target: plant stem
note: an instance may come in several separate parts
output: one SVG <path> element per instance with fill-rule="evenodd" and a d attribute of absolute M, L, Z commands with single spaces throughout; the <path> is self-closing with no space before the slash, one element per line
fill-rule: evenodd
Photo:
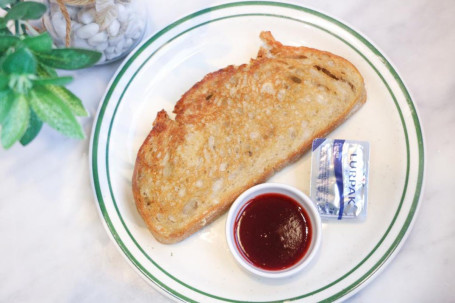
<path fill-rule="evenodd" d="M 27 29 L 32 35 L 36 36 L 40 34 L 39 32 L 35 30 L 35 29 L 29 22 L 20 20 L 21 21 L 19 21 L 24 33 L 25 33 Z"/>
<path fill-rule="evenodd" d="M 15 27 L 15 34 L 16 36 L 20 36 L 20 30 L 19 21 L 17 20 L 14 21 Z"/>
<path fill-rule="evenodd" d="M 19 22 L 20 21 L 16 20 L 14 22 L 15 31 L 15 35 L 18 36 L 19 36 Z M 16 4 L 20 2 L 20 0 L 16 0 L 16 1 L 13 2 L 15 3 L 11 3 L 10 8 L 14 7 Z"/>

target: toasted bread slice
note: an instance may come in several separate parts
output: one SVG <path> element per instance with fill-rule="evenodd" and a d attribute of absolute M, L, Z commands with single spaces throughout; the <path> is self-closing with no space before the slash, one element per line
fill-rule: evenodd
<path fill-rule="evenodd" d="M 282 167 L 298 158 L 310 147 L 314 138 L 325 136 L 363 104 L 366 99 L 363 77 L 349 61 L 330 53 L 305 47 L 284 46 L 273 38 L 270 32 L 262 32 L 260 36 L 265 44 L 259 51 L 257 58 L 242 66 L 230 66 L 207 75 L 182 96 L 175 106 L 175 120 L 170 119 L 165 111 L 159 111 L 152 129 L 138 153 L 133 176 L 133 192 L 138 211 L 157 240 L 163 243 L 174 243 L 189 236 L 224 213 L 239 194 L 250 187 L 265 180 Z"/>

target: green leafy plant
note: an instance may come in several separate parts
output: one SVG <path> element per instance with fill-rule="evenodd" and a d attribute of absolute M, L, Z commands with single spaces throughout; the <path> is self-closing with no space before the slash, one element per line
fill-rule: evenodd
<path fill-rule="evenodd" d="M 38 134 L 42 128 L 43 122 L 65 135 L 69 137 L 83 139 L 85 135 L 76 117 L 88 115 L 80 99 L 64 86 L 73 80 L 71 76 L 58 76 L 55 69 L 74 70 L 88 67 L 96 63 L 101 58 L 101 53 L 85 49 L 69 48 L 54 48 L 52 39 L 48 33 L 38 34 L 26 20 L 33 20 L 40 19 L 47 9 L 45 5 L 37 2 L 23 2 L 19 0 L 0 0 L 0 6 L 6 13 L 0 20 L 0 123 L 1 127 L 0 140 L 3 147 L 8 149 L 18 141 L 23 145 L 30 143 Z"/>

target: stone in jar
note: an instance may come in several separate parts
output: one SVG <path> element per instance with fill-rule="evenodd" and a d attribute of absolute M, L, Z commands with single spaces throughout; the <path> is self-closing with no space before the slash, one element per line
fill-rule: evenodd
<path fill-rule="evenodd" d="M 114 61 L 123 57 L 131 51 L 138 43 L 142 37 L 145 30 L 146 20 L 143 9 L 140 8 L 140 1 L 136 0 L 66 0 L 62 0 L 65 4 L 66 12 L 61 9 L 55 0 L 48 0 L 49 10 L 44 19 L 44 24 L 46 28 L 53 37 L 56 45 L 64 46 L 66 42 L 66 26 L 68 17 L 71 23 L 71 32 L 69 38 L 70 46 L 75 47 L 93 49 L 101 52 L 102 56 L 100 60 L 97 64 L 101 64 Z M 85 3 L 85 5 L 76 5 L 76 3 Z"/>

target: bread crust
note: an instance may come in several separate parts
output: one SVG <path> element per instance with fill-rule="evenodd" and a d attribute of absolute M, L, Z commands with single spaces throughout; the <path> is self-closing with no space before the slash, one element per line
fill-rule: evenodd
<path fill-rule="evenodd" d="M 285 46 L 274 39 L 270 32 L 262 32 L 260 36 L 265 44 L 259 51 L 257 57 L 248 64 L 226 67 L 207 75 L 183 95 L 174 108 L 175 120 L 171 120 L 164 110 L 158 113 L 151 130 L 138 152 L 132 179 L 132 188 L 137 209 L 154 237 L 160 242 L 170 244 L 182 240 L 216 219 L 227 210 L 236 197 L 251 186 L 263 182 L 280 169 L 296 160 L 310 148 L 314 138 L 325 136 L 343 122 L 367 100 L 363 78 L 355 67 L 345 59 L 330 53 L 306 47 Z"/>

